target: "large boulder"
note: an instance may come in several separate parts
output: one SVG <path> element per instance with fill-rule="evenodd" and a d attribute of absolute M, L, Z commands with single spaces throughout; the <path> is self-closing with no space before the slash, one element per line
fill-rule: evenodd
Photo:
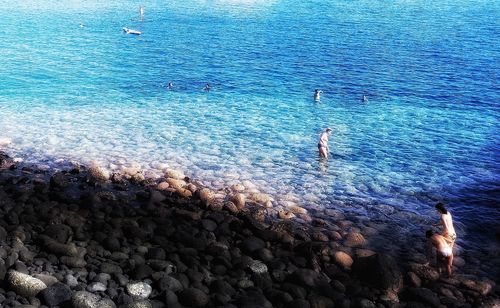
<path fill-rule="evenodd" d="M 353 267 L 354 272 L 359 276 L 362 281 L 376 288 L 392 293 L 397 293 L 403 288 L 403 276 L 395 260 L 387 255 L 383 254 L 376 254 L 366 257 L 358 257 L 354 260 Z"/>
<path fill-rule="evenodd" d="M 38 279 L 26 274 L 13 270 L 12 270 L 7 273 L 7 280 L 12 290 L 18 294 L 22 296 L 28 297 L 34 297 L 41 291 L 47 287 L 44 282 Z"/>

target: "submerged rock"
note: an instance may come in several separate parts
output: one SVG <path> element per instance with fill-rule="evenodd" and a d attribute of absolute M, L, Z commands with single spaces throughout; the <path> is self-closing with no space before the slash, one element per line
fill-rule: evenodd
<path fill-rule="evenodd" d="M 167 178 L 171 178 L 181 180 L 185 179 L 185 177 L 186 177 L 184 173 L 180 171 L 171 169 L 172 170 L 168 170 L 165 174 L 166 179 Z"/>
<path fill-rule="evenodd" d="M 269 195 L 262 193 L 251 193 L 248 198 L 252 201 L 262 205 L 266 207 L 272 207 L 272 199 Z"/>
<path fill-rule="evenodd" d="M 359 233 L 354 231 L 352 231 L 348 233 L 344 242 L 345 245 L 349 247 L 360 246 L 362 246 L 366 244 L 366 241 L 362 234 Z"/>

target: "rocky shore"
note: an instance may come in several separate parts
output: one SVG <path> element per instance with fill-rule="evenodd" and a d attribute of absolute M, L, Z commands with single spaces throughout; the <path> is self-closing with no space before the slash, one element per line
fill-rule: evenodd
<path fill-rule="evenodd" d="M 369 221 L 356 222 L 348 220 L 339 210 L 310 211 L 292 206 L 278 210 L 270 208 L 268 196 L 246 191 L 244 185 L 213 191 L 172 170 L 159 180 L 145 179 L 138 170 L 123 174 L 111 174 L 97 167 L 88 168 L 77 166 L 63 171 L 45 170 L 17 163 L 0 151 L 0 307 L 74 307 L 78 308 L 111 307 L 305 307 L 500 307 L 499 289 L 494 282 L 456 272 L 452 278 L 441 277 L 436 270 L 419 262 L 399 262 L 387 255 L 367 249 L 370 236 L 376 234 L 381 226 Z"/>

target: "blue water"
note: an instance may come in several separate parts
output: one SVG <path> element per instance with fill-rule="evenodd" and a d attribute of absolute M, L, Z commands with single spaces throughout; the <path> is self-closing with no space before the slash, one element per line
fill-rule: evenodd
<path fill-rule="evenodd" d="M 259 189 L 274 196 L 276 207 L 291 199 L 308 208 L 330 207 L 399 226 L 397 241 L 422 231 L 437 218 L 432 207 L 436 201 L 446 201 L 455 216 L 461 246 L 489 255 L 484 246 L 473 242 L 494 243 L 492 228 L 500 222 L 500 117 L 500 1 L 469 1 L 294 1 L 232 0 L 210 1 L 144 1 L 145 21 L 139 21 L 137 1 L 30 1 L 26 3 L 0 2 L 5 9 L 0 20 L 0 137 L 7 151 L 28 162 L 57 163 L 66 160 L 97 163 L 115 170 L 125 166 L 137 166 L 158 177 L 164 167 L 176 168 L 214 188 L 250 181 Z M 330 144 L 333 155 L 327 163 L 317 161 L 317 136 L 326 127 L 333 128 Z M 125 26 L 144 32 L 141 36 L 126 35 L 120 30 Z M 320 102 L 311 100 L 315 87 L 325 91 Z M 209 94 L 201 90 L 207 81 L 214 88 Z M 368 104 L 359 103 L 363 93 L 369 97 Z M 172 91 L 164 87 L 168 81 L 175 83 Z"/>

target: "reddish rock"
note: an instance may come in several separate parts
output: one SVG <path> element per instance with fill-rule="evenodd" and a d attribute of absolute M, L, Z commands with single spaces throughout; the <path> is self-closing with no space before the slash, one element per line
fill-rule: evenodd
<path fill-rule="evenodd" d="M 341 266 L 345 269 L 350 269 L 353 263 L 353 260 L 350 255 L 342 251 L 338 251 L 334 253 L 334 259 L 337 264 Z"/>

